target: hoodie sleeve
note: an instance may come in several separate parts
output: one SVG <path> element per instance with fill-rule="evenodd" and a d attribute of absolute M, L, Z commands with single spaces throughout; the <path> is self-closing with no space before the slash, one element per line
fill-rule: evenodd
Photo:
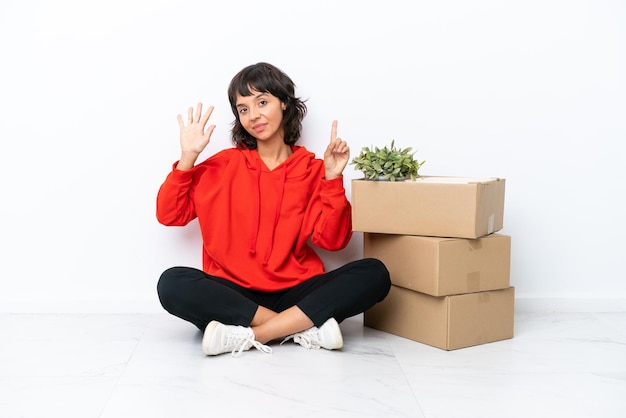
<path fill-rule="evenodd" d="M 321 207 L 321 211 L 315 224 L 311 240 L 313 244 L 325 250 L 334 251 L 345 248 L 351 239 L 352 233 L 351 205 L 347 199 L 343 183 L 343 176 L 330 180 L 321 180 L 320 184 L 319 203 Z"/>
<path fill-rule="evenodd" d="M 193 202 L 193 190 L 192 186 L 194 169 L 183 171 L 175 169 L 177 163 L 175 163 L 172 170 L 168 175 L 158 191 L 156 203 L 156 214 L 158 222 L 167 226 L 182 226 L 186 225 L 196 217 L 195 208 Z"/>

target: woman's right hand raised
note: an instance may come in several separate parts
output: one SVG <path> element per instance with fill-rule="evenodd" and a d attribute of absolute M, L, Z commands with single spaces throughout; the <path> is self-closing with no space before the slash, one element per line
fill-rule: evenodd
<path fill-rule="evenodd" d="M 202 103 L 198 103 L 195 116 L 192 106 L 188 110 L 188 119 L 187 124 L 184 123 L 183 118 L 180 114 L 177 116 L 180 130 L 181 158 L 176 168 L 180 170 L 187 170 L 193 167 L 198 156 L 203 151 L 210 141 L 211 134 L 215 128 L 215 125 L 206 126 L 209 118 L 212 113 L 214 108 L 211 104 L 203 116 L 202 114 Z"/>

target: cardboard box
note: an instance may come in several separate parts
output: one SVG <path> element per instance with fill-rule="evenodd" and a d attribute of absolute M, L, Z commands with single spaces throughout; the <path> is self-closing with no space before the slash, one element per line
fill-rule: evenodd
<path fill-rule="evenodd" d="M 493 342 L 512 338 L 514 329 L 514 288 L 458 295 L 438 297 L 428 295 L 393 285 L 390 292 L 385 299 L 364 313 L 364 325 L 419 342 L 447 350 L 451 350 Z"/>
<path fill-rule="evenodd" d="M 404 181 L 396 182 L 359 179 L 352 180 L 351 199 L 354 231 L 364 232 L 463 238 L 478 238 L 500 230 L 503 226 L 505 180 L 499 178 L 483 179 L 425 176 L 413 181 Z"/>
<path fill-rule="evenodd" d="M 420 236 L 365 233 L 363 239 L 363 257 L 372 257 L 381 260 L 389 270 L 392 284 L 435 296 L 441 296 L 509 288 L 510 284 L 510 270 L 511 240 L 510 236 L 495 233 L 476 239 L 430 237 Z"/>

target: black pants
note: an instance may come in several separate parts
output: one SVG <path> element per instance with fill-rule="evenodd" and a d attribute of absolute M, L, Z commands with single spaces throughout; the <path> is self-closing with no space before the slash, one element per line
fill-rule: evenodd
<path fill-rule="evenodd" d="M 216 320 L 225 324 L 249 326 L 259 305 L 276 312 L 281 312 L 293 306 L 297 306 L 319 327 L 331 317 L 340 322 L 349 317 L 360 314 L 385 298 L 389 291 L 391 285 L 389 273 L 383 263 L 376 259 L 368 258 L 349 263 L 337 269 L 312 278 L 292 288 L 273 292 L 265 292 L 246 289 L 226 279 L 211 276 L 198 269 L 186 267 L 174 267 L 167 270 L 160 277 L 157 288 L 160 301 L 165 310 L 176 316 L 193 323 L 203 332 L 210 320 Z"/>

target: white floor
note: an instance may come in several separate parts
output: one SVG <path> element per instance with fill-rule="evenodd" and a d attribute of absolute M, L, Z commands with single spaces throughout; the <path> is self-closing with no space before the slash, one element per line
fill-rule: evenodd
<path fill-rule="evenodd" d="M 190 325 L 165 313 L 128 315 L 0 315 L 0 417 L 125 418 L 164 417 L 173 418 L 228 416 L 239 417 L 460 417 L 464 418 L 553 417 L 626 417 L 626 313 L 516 313 L 515 335 L 513 339 L 448 352 L 362 326 L 362 317 L 350 318 L 342 324 L 345 344 L 342 351 L 308 350 L 294 344 L 273 346 L 273 354 L 265 354 L 253 349 L 236 358 L 226 355 L 205 358 L 200 349 L 200 333 Z"/>

